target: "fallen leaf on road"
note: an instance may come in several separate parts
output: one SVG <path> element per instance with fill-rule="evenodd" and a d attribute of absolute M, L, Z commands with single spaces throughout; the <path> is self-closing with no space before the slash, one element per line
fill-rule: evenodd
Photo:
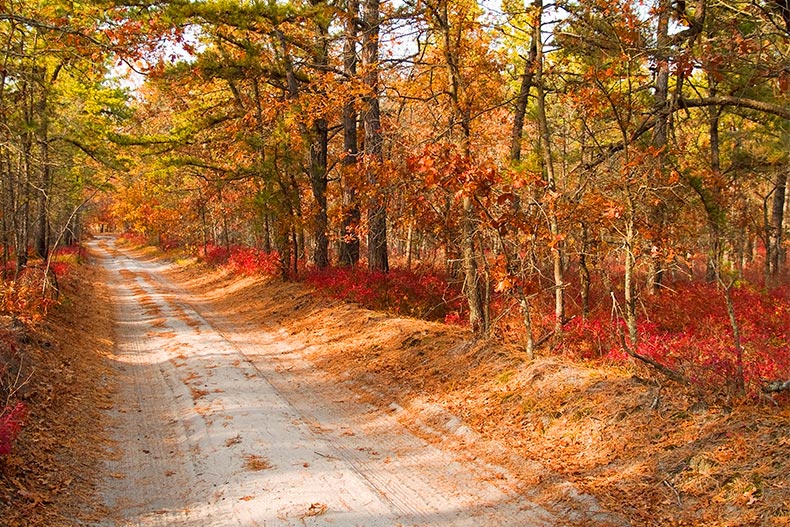
<path fill-rule="evenodd" d="M 303 515 L 303 517 L 319 516 L 325 513 L 328 508 L 326 504 L 320 503 L 314 503 L 310 505 L 310 506 L 306 514 Z"/>

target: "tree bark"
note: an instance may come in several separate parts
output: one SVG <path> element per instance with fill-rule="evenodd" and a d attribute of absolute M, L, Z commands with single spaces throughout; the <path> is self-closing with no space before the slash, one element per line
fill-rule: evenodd
<path fill-rule="evenodd" d="M 625 318 L 630 342 L 627 347 L 633 350 L 638 350 L 638 333 L 636 307 L 636 295 L 635 282 L 636 260 L 634 252 L 635 236 L 633 215 L 633 209 L 629 214 L 626 225 L 624 279 L 624 288 Z"/>
<path fill-rule="evenodd" d="M 439 35 L 441 49 L 447 72 L 448 88 L 447 93 L 449 97 L 453 112 L 451 120 L 451 126 L 459 125 L 461 129 L 460 144 L 463 157 L 471 162 L 472 158 L 471 147 L 471 117 L 466 96 L 466 86 L 459 62 L 460 58 L 460 51 L 457 46 L 461 39 L 463 28 L 459 22 L 452 26 L 449 13 L 447 0 L 441 0 L 435 4 L 428 4 L 430 15 Z M 478 335 L 488 335 L 489 328 L 486 312 L 484 289 L 486 284 L 481 283 L 478 271 L 478 257 L 475 245 L 475 213 L 474 196 L 466 194 L 462 197 L 461 238 L 460 244 L 461 254 L 461 263 L 464 275 L 464 284 L 463 291 L 470 311 L 469 316 L 470 325 Z"/>
<path fill-rule="evenodd" d="M 464 273 L 464 291 L 470 310 L 469 319 L 470 325 L 477 334 L 486 334 L 488 329 L 484 306 L 482 290 L 477 270 L 477 261 L 474 240 L 475 235 L 474 216 L 474 208 L 471 196 L 465 196 L 463 200 L 462 235 L 462 262 Z"/>
<path fill-rule="evenodd" d="M 579 253 L 579 273 L 580 293 L 582 308 L 582 318 L 587 321 L 589 314 L 589 301 L 591 281 L 591 276 L 587 261 L 589 246 L 588 226 L 582 221 L 581 228 L 581 249 Z"/>
<path fill-rule="evenodd" d="M 365 112 L 363 118 L 365 134 L 364 151 L 368 169 L 367 181 L 373 192 L 368 204 L 368 265 L 370 270 L 387 272 L 389 268 L 387 237 L 387 223 L 386 206 L 379 185 L 378 169 L 381 165 L 383 150 L 383 140 L 381 128 L 379 94 L 379 58 L 380 0 L 364 0 L 362 21 L 364 28 L 362 46 L 362 59 L 364 70 L 364 81 L 370 91 L 365 100 Z"/>
<path fill-rule="evenodd" d="M 772 202 L 769 235 L 767 257 L 769 274 L 772 280 L 778 275 L 781 269 L 784 220 L 784 213 L 786 197 L 786 189 L 788 174 L 786 170 L 781 170 L 776 177 Z"/>
<path fill-rule="evenodd" d="M 318 208 L 314 219 L 313 240 L 314 244 L 313 263 L 319 270 L 329 267 L 329 254 L 328 250 L 329 242 L 327 233 L 328 227 L 327 197 L 326 195 L 328 183 L 327 173 L 328 151 L 328 125 L 326 119 L 316 119 L 313 124 L 311 137 L 309 174 L 312 193 Z"/>
<path fill-rule="evenodd" d="M 552 238 L 551 245 L 555 303 L 555 316 L 554 333 L 556 337 L 561 338 L 562 336 L 565 313 L 564 300 L 564 267 L 563 263 L 564 251 L 564 245 L 561 239 L 557 206 L 557 202 L 559 198 L 557 180 L 554 168 L 551 143 L 551 135 L 545 105 L 546 98 L 543 83 L 543 45 L 540 30 L 540 22 L 538 22 L 536 32 L 536 43 L 537 47 L 535 80 L 537 92 L 537 109 L 540 134 L 539 148 L 541 153 L 542 166 L 550 198 L 548 213 L 550 232 Z M 542 10 L 542 0 L 536 0 L 534 4 Z M 538 21 L 543 17 L 539 16 Z"/>
<path fill-rule="evenodd" d="M 533 7 L 536 11 L 534 25 L 530 43 L 529 54 L 525 62 L 519 90 L 516 101 L 511 139 L 510 160 L 516 163 L 521 160 L 522 140 L 524 124 L 530 92 L 534 84 L 534 78 L 538 48 L 538 42 L 541 37 L 540 29 L 542 8 L 542 0 L 534 0 Z"/>
<path fill-rule="evenodd" d="M 361 216 L 354 187 L 346 183 L 341 190 L 342 198 L 342 228 L 340 245 L 339 264 L 346 266 L 352 266 L 358 263 L 360 256 L 360 242 L 357 230 Z M 350 97 L 344 106 L 342 118 L 344 142 L 344 156 L 342 161 L 346 174 L 352 172 L 357 163 L 358 149 L 358 116 L 355 104 L 356 97 Z M 347 0 L 346 4 L 347 8 L 346 18 L 344 24 L 344 49 L 343 54 L 344 72 L 352 81 L 357 75 L 357 20 L 359 12 L 359 0 Z"/>
<path fill-rule="evenodd" d="M 414 252 L 414 237 L 415 221 L 410 219 L 407 230 L 406 245 L 406 269 L 409 270 L 411 269 Z"/>
<path fill-rule="evenodd" d="M 711 282 L 715 281 L 717 270 L 720 266 L 721 249 L 722 239 L 721 230 L 722 216 L 723 212 L 719 206 L 718 199 L 720 192 L 717 183 L 712 190 L 711 196 L 700 194 L 703 199 L 703 204 L 706 211 L 709 226 L 710 236 L 706 269 L 706 281 Z M 710 150 L 710 165 L 714 175 L 719 176 L 721 170 L 720 137 L 720 119 L 721 109 L 717 107 L 710 109 L 709 124 Z M 711 86 L 709 92 L 711 96 L 715 96 L 717 89 L 715 80 L 709 76 L 709 82 Z"/>
<path fill-rule="evenodd" d="M 37 139 L 39 148 L 40 162 L 40 178 L 38 192 L 38 221 L 36 239 L 36 251 L 39 257 L 46 260 L 49 252 L 49 236 L 50 232 L 49 211 L 49 196 L 52 185 L 52 174 L 49 143 L 49 120 L 47 114 L 46 101 L 44 100 L 39 108 L 40 113 L 39 118 L 41 121 L 39 135 Z"/>
<path fill-rule="evenodd" d="M 663 186 L 665 181 L 667 147 L 668 143 L 668 135 L 671 110 L 669 99 L 670 56 L 671 52 L 670 47 L 669 29 L 671 0 L 659 0 L 658 5 L 656 36 L 657 50 L 654 57 L 655 63 L 655 77 L 653 85 L 654 97 L 654 111 L 656 119 L 652 137 L 652 145 L 656 152 L 658 186 Z M 657 292 L 663 277 L 663 272 L 660 260 L 660 253 L 652 250 L 661 246 L 660 233 L 658 237 L 647 241 L 652 251 L 648 268 L 647 285 L 646 291 L 650 294 Z M 650 216 L 654 229 L 659 233 L 664 230 L 666 206 L 662 201 L 650 206 Z"/>
<path fill-rule="evenodd" d="M 17 273 L 21 272 L 28 264 L 28 247 L 30 239 L 30 200 L 29 189 L 32 181 L 33 163 L 33 131 L 34 125 L 33 118 L 32 89 L 29 82 L 22 82 L 22 93 L 27 131 L 22 134 L 22 150 L 19 165 L 16 189 L 17 202 L 14 208 L 14 226 L 17 269 Z"/>
<path fill-rule="evenodd" d="M 741 108 L 745 108 L 777 116 L 790 121 L 790 107 L 777 105 L 772 103 L 742 97 L 718 95 L 705 98 L 695 99 L 679 98 L 677 107 L 681 109 L 697 107 L 722 106 L 720 107 L 731 106 Z"/>
<path fill-rule="evenodd" d="M 734 383 L 736 393 L 740 395 L 744 394 L 745 388 L 744 368 L 743 359 L 743 349 L 739 325 L 737 319 L 731 292 L 733 285 L 733 281 L 728 284 L 724 284 L 723 280 L 719 277 L 720 282 L 724 290 L 727 311 L 733 334 L 733 346 L 735 350 L 736 358 L 736 369 Z"/>

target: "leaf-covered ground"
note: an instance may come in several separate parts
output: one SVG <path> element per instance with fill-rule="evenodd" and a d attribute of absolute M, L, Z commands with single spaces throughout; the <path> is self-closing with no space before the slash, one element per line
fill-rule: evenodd
<path fill-rule="evenodd" d="M 94 499 L 96 478 L 107 446 L 104 433 L 107 416 L 103 411 L 110 403 L 114 383 L 111 371 L 104 360 L 113 348 L 112 312 L 107 293 L 97 275 L 98 269 L 85 265 L 61 281 L 61 304 L 52 310 L 45 321 L 31 327 L 12 327 L 19 341 L 23 384 L 18 396 L 27 407 L 25 423 L 10 455 L 0 458 L 0 524 L 6 527 L 46 527 L 82 525 L 105 515 Z"/>

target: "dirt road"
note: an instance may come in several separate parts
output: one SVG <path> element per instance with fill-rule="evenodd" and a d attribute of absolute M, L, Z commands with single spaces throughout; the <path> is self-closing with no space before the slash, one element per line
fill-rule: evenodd
<path fill-rule="evenodd" d="M 115 407 L 117 454 L 110 467 L 104 498 L 113 516 L 101 525 L 225 527 L 230 526 L 524 526 L 563 525 L 567 521 L 508 490 L 507 475 L 492 467 L 464 462 L 407 432 L 394 416 L 399 409 L 379 410 L 362 403 L 340 385 L 314 371 L 300 356 L 300 348 L 271 333 L 243 324 L 234 327 L 233 316 L 215 317 L 205 299 L 193 295 L 163 277 L 164 264 L 137 259 L 116 247 L 113 237 L 103 237 L 93 241 L 92 252 L 108 270 L 117 306 L 117 366 L 120 372 L 120 389 Z"/>

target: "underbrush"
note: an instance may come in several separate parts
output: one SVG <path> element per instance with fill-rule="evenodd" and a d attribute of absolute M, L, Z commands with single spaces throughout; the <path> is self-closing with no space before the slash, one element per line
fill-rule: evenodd
<path fill-rule="evenodd" d="M 208 244 L 200 249 L 199 256 L 209 265 L 214 267 L 224 266 L 235 273 L 247 276 L 256 275 L 270 277 L 278 276 L 280 272 L 280 266 L 279 255 L 273 251 L 269 253 L 252 247 L 238 246 L 226 247 Z"/>
<path fill-rule="evenodd" d="M 58 280 L 62 279 L 84 258 L 84 249 L 77 245 L 59 248 L 52 253 L 48 262 L 31 261 L 29 265 L 17 272 L 13 268 L 7 269 L 6 276 L 0 284 L 0 316 L 4 317 L 3 325 L 0 329 L 0 459 L 12 452 L 15 440 L 22 429 L 28 410 L 26 404 L 18 399 L 18 393 L 31 378 L 31 374 L 26 372 L 24 366 L 24 353 L 19 342 L 30 329 L 43 321 L 50 309 L 58 303 L 59 291 Z"/>
<path fill-rule="evenodd" d="M 96 476 L 100 467 L 99 457 L 107 454 L 102 436 L 109 425 L 108 416 L 100 409 L 109 407 L 112 378 L 106 358 L 113 347 L 112 307 L 106 292 L 106 277 L 90 265 L 73 266 L 83 255 L 76 247 L 53 254 L 54 261 L 65 263 L 65 275 L 58 270 L 61 301 L 38 322 L 23 322 L 8 315 L 0 316 L 0 364 L 4 365 L 0 381 L 0 525 L 34 527 L 93 525 L 105 520 L 108 516 L 94 496 Z M 16 349 L 14 356 L 8 352 L 9 338 Z"/>
<path fill-rule="evenodd" d="M 8 269 L 0 287 L 0 314 L 9 315 L 15 320 L 24 324 L 34 324 L 39 322 L 44 318 L 51 307 L 57 303 L 59 292 L 58 281 L 67 275 L 73 267 L 79 264 L 84 259 L 84 248 L 74 244 L 74 246 L 61 247 L 52 252 L 48 261 L 31 260 L 25 268 L 18 270 Z"/>
<path fill-rule="evenodd" d="M 673 284 L 659 293 L 641 298 L 638 353 L 684 375 L 695 385 L 710 393 L 727 395 L 735 391 L 741 368 L 746 393 L 751 397 L 763 397 L 762 388 L 770 381 L 790 378 L 790 286 L 766 290 L 743 283 L 732 289 L 732 297 L 742 348 L 740 360 L 736 350 L 724 292 L 714 284 L 687 281 Z M 426 319 L 459 324 L 466 319 L 465 303 L 459 287 L 437 273 L 419 273 L 397 269 L 387 273 L 377 273 L 357 268 L 333 268 L 308 274 L 305 280 L 322 294 L 358 303 L 366 308 Z M 579 360 L 622 362 L 631 360 L 623 349 L 621 335 L 626 334 L 625 324 L 602 295 L 591 299 L 591 310 L 586 318 L 574 312 L 563 327 L 563 339 L 542 339 L 551 335 L 554 324 L 552 298 L 548 295 L 540 302 L 534 302 L 531 315 L 536 340 L 551 343 L 548 352 Z M 506 341 L 516 343 L 523 341 L 525 329 L 520 308 L 514 300 L 503 295 L 492 297 L 491 319 L 495 321 L 494 334 Z"/>
<path fill-rule="evenodd" d="M 449 283 L 445 277 L 435 272 L 424 272 L 420 273 L 401 269 L 394 269 L 387 273 L 370 271 L 357 267 L 343 267 L 312 271 L 307 275 L 306 282 L 317 289 L 319 293 L 335 298 L 355 302 L 368 309 L 386 311 L 401 315 L 435 321 L 459 320 L 458 314 L 462 309 L 461 294 L 459 288 Z"/>
<path fill-rule="evenodd" d="M 10 328 L 0 328 L 0 459 L 12 452 L 14 442 L 22 427 L 27 410 L 26 405 L 17 399 L 17 393 L 24 381 L 17 333 Z"/>
<path fill-rule="evenodd" d="M 740 360 L 736 350 L 724 292 L 714 284 L 687 281 L 673 284 L 655 295 L 646 295 L 640 300 L 638 353 L 682 374 L 707 393 L 726 395 L 734 393 L 741 370 L 746 394 L 754 398 L 763 397 L 762 388 L 770 381 L 790 378 L 790 286 L 766 290 L 743 283 L 732 289 L 732 297 L 742 348 Z M 357 268 L 333 268 L 308 274 L 305 280 L 321 294 L 358 303 L 366 308 L 426 319 L 462 324 L 466 317 L 466 307 L 459 287 L 440 274 L 393 270 L 388 273 L 377 273 Z M 563 327 L 563 339 L 550 339 L 554 324 L 550 294 L 533 302 L 531 316 L 536 341 L 549 343 L 548 352 L 579 360 L 610 362 L 622 362 L 631 360 L 623 349 L 621 335 L 627 334 L 625 325 L 603 293 L 590 300 L 591 310 L 584 318 L 572 304 L 574 292 L 569 286 L 570 317 Z M 491 318 L 494 322 L 494 336 L 511 343 L 523 342 L 525 329 L 520 308 L 515 300 L 497 293 L 491 300 Z"/>
<path fill-rule="evenodd" d="M 685 281 L 643 300 L 639 329 L 639 353 L 685 375 L 694 384 L 714 391 L 727 392 L 734 388 L 739 375 L 739 359 L 734 342 L 733 331 L 723 291 L 714 284 Z M 790 378 L 790 287 L 785 286 L 771 290 L 763 290 L 744 284 L 732 290 L 732 298 L 743 351 L 742 362 L 743 376 L 746 392 L 753 397 L 759 396 L 767 382 Z M 557 351 L 584 359 L 629 360 L 620 343 L 620 335 L 625 332 L 624 323 L 602 305 L 586 318 L 574 317 L 565 327 L 565 337 Z"/>

